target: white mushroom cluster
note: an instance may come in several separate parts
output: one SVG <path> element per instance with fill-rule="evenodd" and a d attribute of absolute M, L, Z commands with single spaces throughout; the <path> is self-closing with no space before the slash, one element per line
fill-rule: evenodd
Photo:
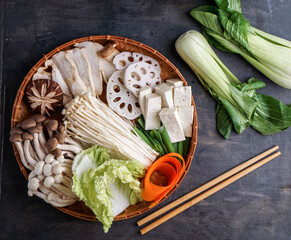
<path fill-rule="evenodd" d="M 63 207 L 73 204 L 77 199 L 73 192 L 71 190 L 73 174 L 71 168 L 75 155 L 81 152 L 83 149 L 79 144 L 65 134 L 65 130 L 64 125 L 59 124 L 57 120 L 51 120 L 40 114 L 36 114 L 31 117 L 30 118 L 18 123 L 16 127 L 11 130 L 10 135 L 10 141 L 14 143 L 18 151 L 21 161 L 25 167 L 31 171 L 28 177 L 28 195 L 31 196 L 36 195 L 52 205 L 56 207 Z"/>

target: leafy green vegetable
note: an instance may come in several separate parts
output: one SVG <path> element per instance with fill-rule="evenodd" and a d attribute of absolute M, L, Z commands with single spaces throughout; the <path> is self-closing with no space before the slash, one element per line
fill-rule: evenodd
<path fill-rule="evenodd" d="M 291 42 L 286 40 L 264 32 L 251 26 L 242 14 L 240 0 L 215 0 L 218 7 L 212 6 L 201 6 L 191 10 L 190 14 L 194 18 L 203 26 L 202 31 L 207 40 L 215 47 L 221 50 L 239 54 L 265 75 L 280 86 L 291 89 Z"/>
<path fill-rule="evenodd" d="M 72 190 L 94 213 L 99 221 L 103 223 L 104 232 L 108 232 L 114 218 L 117 215 L 130 205 L 142 200 L 139 178 L 143 177 L 145 173 L 143 165 L 136 161 L 129 161 L 113 159 L 110 153 L 105 148 L 95 146 L 86 150 L 85 150 L 75 157 L 72 169 L 74 174 Z"/>
<path fill-rule="evenodd" d="M 176 49 L 179 54 L 191 68 L 195 73 L 200 81 L 218 103 L 217 110 L 217 127 L 219 132 L 226 138 L 228 138 L 233 127 L 237 133 L 243 132 L 247 127 L 251 126 L 264 135 L 272 134 L 287 129 L 291 124 L 291 107 L 286 106 L 280 101 L 269 96 L 256 93 L 256 90 L 265 86 L 263 82 L 253 78 L 249 79 L 246 83 L 241 83 L 226 67 L 220 60 L 211 48 L 203 35 L 196 31 L 188 31 L 177 39 L 176 44 Z"/>

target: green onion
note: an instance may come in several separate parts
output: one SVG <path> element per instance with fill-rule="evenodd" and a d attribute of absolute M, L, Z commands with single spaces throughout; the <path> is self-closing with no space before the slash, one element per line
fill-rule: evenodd
<path fill-rule="evenodd" d="M 160 133 L 162 137 L 164 143 L 167 149 L 168 153 L 172 152 L 176 152 L 174 150 L 174 148 L 172 144 L 167 131 L 164 125 L 162 125 L 159 130 Z"/>
<path fill-rule="evenodd" d="M 174 152 L 178 152 L 178 142 L 174 143 L 172 143 L 174 150 Z"/>
<path fill-rule="evenodd" d="M 135 126 L 134 125 L 134 129 L 137 134 L 152 148 L 155 149 L 154 145 L 153 145 L 149 139 L 144 135 L 142 131 L 141 131 Z"/>
<path fill-rule="evenodd" d="M 162 139 L 162 137 L 160 133 L 160 132 L 155 129 L 154 128 L 155 139 L 159 142 L 163 149 L 164 153 L 165 154 L 169 153 L 168 152 L 166 147 Z"/>
<path fill-rule="evenodd" d="M 184 146 L 184 142 L 186 141 L 181 141 L 179 142 L 178 143 L 178 153 L 183 157 L 184 152 L 183 148 Z"/>

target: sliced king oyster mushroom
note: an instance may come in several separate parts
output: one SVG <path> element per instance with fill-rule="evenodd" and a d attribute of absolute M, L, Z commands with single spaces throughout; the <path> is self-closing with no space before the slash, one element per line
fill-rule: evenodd
<path fill-rule="evenodd" d="M 138 98 L 134 96 L 132 92 L 131 92 L 124 86 L 124 82 L 123 71 L 117 71 L 109 78 L 107 86 L 107 100 L 109 107 L 113 110 L 118 114 L 130 120 L 132 120 L 140 116 L 141 115 L 141 111 Z"/>
<path fill-rule="evenodd" d="M 32 80 L 43 79 L 47 79 L 51 80 L 52 78 L 51 65 L 52 67 L 52 61 L 53 60 L 50 59 L 46 60 L 44 66 L 45 64 L 44 68 L 43 66 L 38 68 L 35 74 L 33 75 Z"/>
<path fill-rule="evenodd" d="M 138 62 L 145 62 L 153 66 L 159 74 L 161 73 L 161 69 L 159 63 L 154 59 L 148 56 L 135 52 L 123 52 L 115 56 L 114 60 L 113 58 L 113 63 L 117 70 L 121 70 L 127 68 L 130 64 Z"/>
<path fill-rule="evenodd" d="M 139 63 L 134 63 L 128 66 L 124 73 L 124 83 L 125 87 L 129 90 L 137 97 L 139 96 L 139 92 L 141 88 L 147 85 L 153 89 L 158 85 L 161 83 L 161 79 L 160 75 L 153 65 L 149 64 L 145 62 L 137 62 Z"/>

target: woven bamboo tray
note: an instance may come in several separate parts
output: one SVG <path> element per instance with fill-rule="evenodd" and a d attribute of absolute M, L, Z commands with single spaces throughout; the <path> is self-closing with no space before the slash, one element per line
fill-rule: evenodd
<path fill-rule="evenodd" d="M 66 43 L 58 47 L 49 53 L 43 56 L 37 63 L 28 73 L 25 77 L 17 93 L 14 104 L 13 109 L 11 123 L 11 128 L 15 127 L 16 123 L 27 118 L 32 114 L 25 103 L 24 96 L 25 88 L 38 68 L 43 65 L 45 61 L 60 51 L 70 49 L 77 43 L 85 41 L 92 41 L 97 42 L 103 45 L 110 41 L 115 41 L 117 45 L 117 49 L 122 52 L 125 51 L 138 52 L 156 59 L 160 64 L 162 70 L 161 73 L 161 77 L 163 81 L 169 78 L 179 77 L 187 86 L 187 82 L 177 68 L 165 57 L 157 51 L 139 42 L 126 38 L 107 35 L 101 35 L 99 36 L 92 36 L 76 39 Z M 192 96 L 192 105 L 194 105 L 194 117 L 193 134 L 189 146 L 187 156 L 185 160 L 186 164 L 185 171 L 179 181 L 171 190 L 160 202 L 164 201 L 180 184 L 187 173 L 193 157 L 197 143 L 197 131 L 198 127 L 196 107 Z M 56 208 L 61 211 L 72 216 L 83 219 L 93 221 L 97 221 L 96 217 L 90 209 L 82 202 L 78 202 L 68 207 Z M 141 214 L 149 210 L 149 203 L 144 201 L 128 207 L 125 211 L 116 216 L 114 220 L 120 220 L 130 218 Z M 27 180 L 29 172 L 23 165 L 21 161 L 16 148 L 13 143 L 13 148 L 19 167 Z"/>

